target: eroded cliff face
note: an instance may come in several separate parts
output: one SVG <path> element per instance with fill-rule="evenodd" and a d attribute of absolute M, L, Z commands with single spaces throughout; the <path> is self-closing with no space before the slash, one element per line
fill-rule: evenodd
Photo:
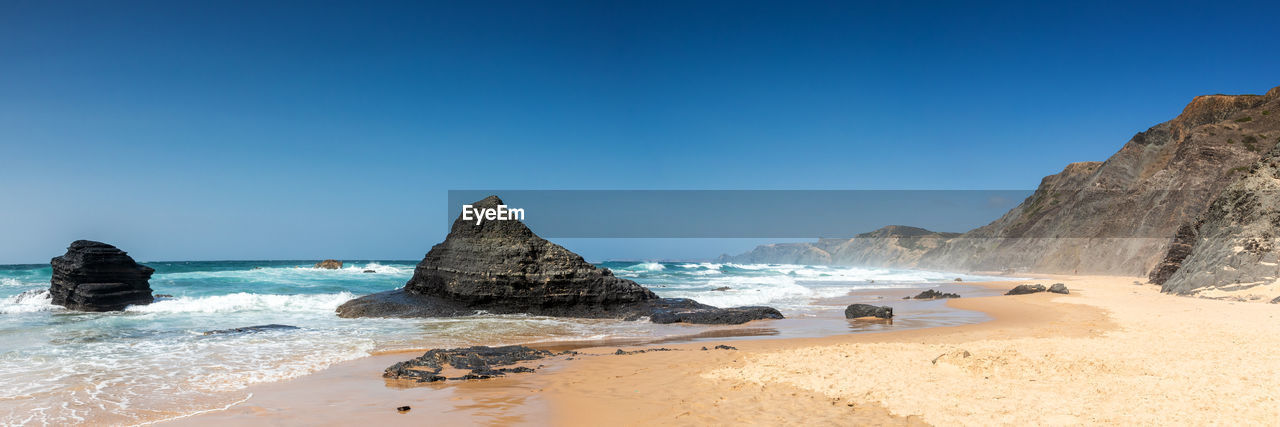
<path fill-rule="evenodd" d="M 864 250 L 844 250 L 848 253 L 867 253 L 866 258 L 850 257 L 842 259 L 826 248 L 840 245 L 809 244 L 803 248 L 786 247 L 787 253 L 800 253 L 799 249 L 818 248 L 830 255 L 831 263 L 911 267 L 923 269 L 1145 275 L 1164 257 L 1179 227 L 1196 220 L 1219 194 L 1235 181 L 1277 143 L 1280 133 L 1280 86 L 1263 95 L 1212 95 L 1195 97 L 1176 118 L 1138 133 L 1107 161 L 1071 163 L 1059 173 L 1045 177 L 1032 195 L 997 220 L 953 238 L 940 238 L 924 253 L 900 252 L 886 242 L 848 240 L 847 244 Z M 758 247 L 754 262 L 773 262 Z"/>
<path fill-rule="evenodd" d="M 1181 240 L 1186 245 L 1185 255 L 1171 249 L 1166 260 L 1156 272 L 1168 272 L 1167 280 L 1162 281 L 1162 290 L 1166 292 L 1214 297 L 1239 297 L 1247 299 L 1271 299 L 1280 293 L 1280 250 L 1277 245 L 1280 234 L 1280 146 L 1276 146 L 1265 157 L 1250 167 L 1239 180 L 1233 183 L 1214 200 L 1201 218 L 1185 234 L 1190 236 Z"/>

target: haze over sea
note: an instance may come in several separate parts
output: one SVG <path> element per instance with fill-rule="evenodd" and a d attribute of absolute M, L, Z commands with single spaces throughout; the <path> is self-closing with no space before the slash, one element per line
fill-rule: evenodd
<path fill-rule="evenodd" d="M 0 265 L 0 401 L 6 402 L 0 424 L 85 422 L 127 424 L 178 417 L 225 406 L 247 398 L 247 385 L 291 378 L 376 352 L 422 348 L 511 344 L 538 341 L 625 338 L 655 338 L 696 333 L 711 327 L 655 324 L 643 321 L 572 319 L 514 315 L 426 319 L 341 319 L 333 311 L 342 303 L 357 296 L 401 287 L 412 276 L 415 261 L 347 261 L 345 268 L 334 270 L 312 269 L 313 261 L 144 262 L 157 270 L 150 283 L 156 294 L 168 295 L 147 306 L 134 306 L 121 313 L 78 313 L 51 305 L 47 293 L 51 272 L 49 265 Z M 793 320 L 813 317 L 841 307 L 813 305 L 815 299 L 843 296 L 854 290 L 920 287 L 961 278 L 969 282 L 992 277 L 904 270 L 786 265 L 749 265 L 665 262 L 606 262 L 596 264 L 647 286 L 663 297 L 690 297 L 716 306 L 773 305 Z M 208 331 L 268 324 L 293 325 L 300 329 L 205 335 Z M 940 317 L 929 320 L 934 325 L 975 320 Z"/>

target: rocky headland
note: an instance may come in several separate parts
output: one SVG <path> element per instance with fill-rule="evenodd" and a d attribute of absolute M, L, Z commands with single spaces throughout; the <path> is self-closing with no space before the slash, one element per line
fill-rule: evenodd
<path fill-rule="evenodd" d="M 478 224 L 458 217 L 445 241 L 434 246 L 417 266 L 413 276 L 403 288 L 357 298 L 337 308 L 340 317 L 440 317 L 472 315 L 481 311 L 494 314 L 522 313 L 562 317 L 639 319 L 646 316 L 658 323 L 704 323 L 737 324 L 752 320 L 783 318 L 777 310 L 766 307 L 717 308 L 686 299 L 663 299 L 637 283 L 614 276 L 611 271 L 587 263 L 581 256 L 536 235 L 520 221 L 488 221 Z M 471 205 L 477 209 L 494 208 L 503 203 L 497 196 L 491 196 Z"/>
<path fill-rule="evenodd" d="M 725 262 L 782 263 L 882 266 L 957 271 L 1017 271 L 1042 273 L 1148 275 L 1168 292 L 1183 293 L 1206 286 L 1227 289 L 1271 283 L 1268 278 L 1278 276 L 1273 242 L 1276 235 L 1265 226 L 1272 189 L 1274 154 L 1269 154 L 1280 140 L 1280 86 L 1262 95 L 1209 95 L 1195 97 L 1177 117 L 1138 133 L 1106 161 L 1069 163 L 1061 172 L 1044 178 L 1034 193 L 994 222 L 959 235 L 899 236 L 887 228 L 852 239 L 822 239 L 815 243 L 762 246 L 742 255 L 720 257 Z M 885 254 L 879 257 L 855 255 L 865 253 Z"/>
<path fill-rule="evenodd" d="M 122 310 L 129 305 L 145 305 L 155 301 L 148 281 L 154 269 L 137 263 L 123 251 L 109 244 L 85 240 L 79 240 L 72 243 L 65 254 L 51 259 L 52 277 L 49 291 L 53 304 L 73 310 L 98 312 Z"/>

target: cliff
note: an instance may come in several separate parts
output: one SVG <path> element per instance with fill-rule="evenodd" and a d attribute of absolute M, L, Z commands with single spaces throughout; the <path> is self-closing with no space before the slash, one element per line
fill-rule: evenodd
<path fill-rule="evenodd" d="M 1103 162 L 1070 163 L 1059 173 L 1045 177 L 1030 197 L 995 221 L 955 237 L 929 242 L 937 246 L 920 253 L 895 247 L 902 245 L 890 239 L 880 243 L 847 239 L 845 253 L 866 255 L 840 258 L 830 249 L 841 245 L 828 243 L 791 248 L 757 249 L 751 259 L 757 262 L 776 262 L 766 256 L 770 251 L 793 254 L 812 248 L 824 250 L 835 264 L 883 265 L 948 270 L 1009 270 L 1038 272 L 1145 275 L 1163 258 L 1180 226 L 1193 221 L 1204 212 L 1212 201 L 1276 144 L 1280 129 L 1275 116 L 1280 113 L 1280 86 L 1262 95 L 1212 95 L 1195 97 L 1176 118 L 1135 134 L 1119 151 Z"/>
<path fill-rule="evenodd" d="M 749 252 L 735 256 L 721 255 L 715 262 L 744 264 L 765 263 L 825 265 L 889 266 L 915 265 L 924 254 L 943 245 L 947 240 L 956 237 L 959 233 L 936 232 L 921 228 L 897 225 L 890 225 L 871 232 L 860 234 L 850 239 L 822 239 L 812 243 L 795 243 L 762 245 Z"/>

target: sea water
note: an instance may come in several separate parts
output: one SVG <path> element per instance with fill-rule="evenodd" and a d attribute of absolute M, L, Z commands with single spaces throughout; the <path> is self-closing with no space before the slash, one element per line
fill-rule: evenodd
<path fill-rule="evenodd" d="M 220 262 L 145 262 L 157 270 L 150 282 L 154 293 L 168 295 L 147 306 L 132 306 L 118 313 L 86 313 L 69 311 L 51 304 L 47 291 L 51 274 L 49 265 L 0 266 L 0 424 L 62 424 L 82 422 L 129 425 L 174 418 L 223 407 L 245 399 L 248 385 L 294 378 L 345 361 L 384 351 L 475 345 L 500 345 L 536 341 L 653 338 L 709 330 L 708 326 L 656 325 L 643 321 L 570 319 L 517 315 L 484 315 L 443 319 L 340 319 L 333 312 L 339 305 L 360 295 L 400 288 L 411 277 L 415 261 L 348 261 L 342 270 L 311 269 L 312 261 L 224 261 Z M 793 319 L 832 309 L 813 305 L 816 300 L 868 289 L 914 288 L 955 280 L 997 280 L 991 277 L 907 270 L 789 265 L 749 265 L 667 262 L 606 262 L 598 265 L 645 285 L 663 297 L 683 297 L 718 306 L 771 305 Z M 204 332 L 265 324 L 281 324 L 299 327 L 253 333 L 208 334 Z"/>

